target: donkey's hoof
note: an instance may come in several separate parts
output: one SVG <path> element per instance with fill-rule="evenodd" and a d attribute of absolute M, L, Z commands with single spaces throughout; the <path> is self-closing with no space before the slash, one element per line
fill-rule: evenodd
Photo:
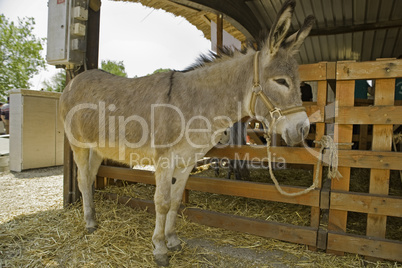
<path fill-rule="evenodd" d="M 97 227 L 87 227 L 86 229 L 89 234 L 91 234 L 97 230 Z"/>
<path fill-rule="evenodd" d="M 159 266 L 165 267 L 169 266 L 169 259 L 167 254 L 156 254 L 155 256 L 154 254 L 154 259 L 156 264 Z"/>
<path fill-rule="evenodd" d="M 179 244 L 177 245 L 172 247 L 168 247 L 169 250 L 172 251 L 181 251 L 182 249 L 182 248 L 181 244 Z"/>

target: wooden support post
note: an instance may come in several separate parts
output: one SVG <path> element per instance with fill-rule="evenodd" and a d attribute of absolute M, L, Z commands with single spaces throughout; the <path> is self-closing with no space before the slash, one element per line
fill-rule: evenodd
<path fill-rule="evenodd" d="M 73 154 L 70 147 L 69 142 L 65 136 L 64 147 L 64 186 L 63 195 L 64 193 L 63 203 L 65 207 L 72 203 L 78 201 L 80 197 L 80 193 L 78 188 L 77 175 L 77 168 L 73 160 Z M 94 69 L 98 68 L 99 35 L 100 13 L 100 8 L 96 11 L 90 8 L 88 10 L 87 37 L 86 59 L 87 69 Z M 66 79 L 66 85 L 72 78 L 70 76 L 71 72 L 67 72 Z M 85 70 L 84 66 L 82 66 L 77 73 L 73 74 L 75 75 Z M 96 0 L 91 2 L 97 2 Z"/>
<path fill-rule="evenodd" d="M 218 14 L 217 17 L 217 53 L 220 54 L 220 51 L 223 47 L 223 14 Z"/>
<path fill-rule="evenodd" d="M 335 115 L 334 138 L 335 143 L 352 143 L 353 125 L 347 124 L 337 124 L 337 114 L 339 110 L 346 106 L 354 106 L 354 93 L 355 83 L 354 79 L 349 81 L 337 81 L 336 90 L 336 99 L 337 101 Z M 329 214 L 328 231 L 337 231 L 346 232 L 347 218 L 347 211 L 340 210 L 330 209 Z M 334 179 L 331 182 L 331 189 L 336 190 L 349 191 L 350 181 L 350 167 L 338 167 L 338 171 L 340 172 L 343 177 L 340 180 Z M 327 250 L 327 252 L 339 255 L 343 255 L 343 252 L 335 251 L 331 250 Z M 351 146 L 338 146 L 339 149 L 343 148 L 344 149 Z"/>
<path fill-rule="evenodd" d="M 393 134 L 393 125 L 373 125 L 372 151 L 391 151 Z M 395 79 L 377 79 L 376 82 L 374 105 L 379 105 L 383 106 L 388 105 L 393 106 L 394 102 L 395 84 Z M 388 169 L 371 169 L 369 193 L 374 194 L 388 195 L 389 190 L 390 170 Z M 385 238 L 387 216 L 368 214 L 366 235 L 381 238 Z"/>
<path fill-rule="evenodd" d="M 70 204 L 76 202 L 80 197 L 80 192 L 78 188 L 78 183 L 76 177 L 77 172 L 77 168 L 74 162 L 73 158 L 73 154 L 69 143 L 65 134 L 64 137 L 64 155 L 63 188 L 63 206 L 66 207 Z M 66 70 L 66 85 L 72 80 L 71 74 L 72 76 L 72 72 Z"/>

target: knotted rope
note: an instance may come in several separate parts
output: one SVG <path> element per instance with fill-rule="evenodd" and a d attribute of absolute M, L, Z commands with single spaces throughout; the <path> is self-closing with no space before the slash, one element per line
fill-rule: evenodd
<path fill-rule="evenodd" d="M 328 178 L 332 179 L 335 178 L 341 178 L 343 177 L 338 170 L 338 161 L 337 146 L 331 137 L 326 135 L 323 135 L 320 141 L 314 141 L 314 143 L 320 144 L 321 146 L 320 154 L 324 148 L 328 148 L 329 150 L 329 160 L 328 167 L 329 165 L 328 174 Z M 343 143 L 341 143 L 347 145 L 349 144 Z"/>
<path fill-rule="evenodd" d="M 267 143 L 267 153 L 268 157 L 269 173 L 274 184 L 276 188 L 282 195 L 289 196 L 299 196 L 308 193 L 318 187 L 320 170 L 321 169 L 322 155 L 324 149 L 327 148 L 329 149 L 329 167 L 328 178 L 342 178 L 342 176 L 338 170 L 338 165 L 337 146 L 333 140 L 330 136 L 322 136 L 321 141 L 316 141 L 314 142 L 321 145 L 317 162 L 317 166 L 313 182 L 311 186 L 301 191 L 292 193 L 287 192 L 282 189 L 273 173 L 272 168 L 272 159 L 270 149 L 271 145 L 272 133 L 272 128 L 276 120 L 277 119 L 273 119 L 267 131 L 265 136 Z M 346 144 L 350 146 L 350 143 Z"/>

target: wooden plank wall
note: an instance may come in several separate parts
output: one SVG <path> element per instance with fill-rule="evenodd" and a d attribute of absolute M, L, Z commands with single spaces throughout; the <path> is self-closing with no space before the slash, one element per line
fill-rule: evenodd
<path fill-rule="evenodd" d="M 311 227 L 279 224 L 272 224 L 245 218 L 208 211 L 189 211 L 189 218 L 200 223 L 254 234 L 308 245 L 312 248 L 318 247 L 337 254 L 345 252 L 398 261 L 402 261 L 402 241 L 385 239 L 386 223 L 387 216 L 402 217 L 402 197 L 388 195 L 390 169 L 401 170 L 402 152 L 391 152 L 392 130 L 393 124 L 402 124 L 402 111 L 400 106 L 394 106 L 393 93 L 396 77 L 402 77 L 402 60 L 386 60 L 360 63 L 354 62 L 322 63 L 300 66 L 300 72 L 302 81 L 318 81 L 318 89 L 317 102 L 305 104 L 311 120 L 316 124 L 316 140 L 326 133 L 325 110 L 328 81 L 336 78 L 336 94 L 335 117 L 334 140 L 339 143 L 351 143 L 353 136 L 353 125 L 366 124 L 374 124 L 371 150 L 352 150 L 350 145 L 338 146 L 339 170 L 344 178 L 332 180 L 330 192 L 324 195 L 322 191 L 322 173 L 319 187 L 306 195 L 293 198 L 280 195 L 272 184 L 258 183 L 191 176 L 185 189 L 296 204 L 311 206 Z M 104 187 L 110 178 L 150 184 L 155 184 L 152 172 L 102 165 L 98 173 L 97 187 Z M 373 106 L 354 107 L 354 81 L 359 79 L 376 79 L 376 94 Z M 272 147 L 272 152 L 278 157 L 284 157 L 287 163 L 314 165 L 315 171 L 317 159 L 304 148 Z M 262 158 L 266 157 L 266 148 L 245 146 L 238 148 L 212 149 L 207 156 L 233 159 L 236 154 L 240 157 L 248 156 Z M 369 193 L 359 193 L 349 192 L 351 167 L 371 169 Z M 346 229 L 349 211 L 367 214 L 367 236 L 358 236 L 349 234 Z M 322 230 L 320 223 L 321 209 L 329 208 L 328 230 Z M 298 191 L 303 188 L 287 185 L 283 190 L 291 192 Z M 144 201 L 132 200 L 133 206 L 145 206 Z M 286 232 L 266 231 L 267 229 L 278 230 L 286 230 Z M 127 200 L 123 199 L 118 201 L 126 204 Z M 327 160 L 328 154 L 324 154 L 324 160 Z M 108 198 L 120 199 L 109 195 Z M 313 149 L 318 153 L 318 148 Z"/>

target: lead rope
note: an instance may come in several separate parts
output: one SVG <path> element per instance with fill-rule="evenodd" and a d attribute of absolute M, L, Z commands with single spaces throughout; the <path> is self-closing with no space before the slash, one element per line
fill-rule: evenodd
<path fill-rule="evenodd" d="M 320 152 L 317 162 L 317 166 L 314 178 L 313 184 L 309 187 L 301 191 L 292 193 L 287 192 L 282 189 L 273 173 L 272 168 L 271 152 L 270 151 L 272 135 L 272 128 L 276 121 L 276 118 L 272 118 L 272 121 L 266 133 L 267 149 L 268 161 L 269 169 L 269 173 L 274 184 L 276 188 L 282 195 L 289 196 L 299 196 L 308 193 L 318 187 L 322 158 L 322 153 L 325 148 L 329 148 L 329 167 L 328 178 L 342 178 L 342 176 L 339 172 L 337 167 L 338 163 L 337 151 L 337 147 L 333 140 L 330 136 L 322 136 L 321 141 L 313 141 L 316 143 L 321 144 Z M 345 143 L 345 145 L 350 145 L 350 143 Z"/>

